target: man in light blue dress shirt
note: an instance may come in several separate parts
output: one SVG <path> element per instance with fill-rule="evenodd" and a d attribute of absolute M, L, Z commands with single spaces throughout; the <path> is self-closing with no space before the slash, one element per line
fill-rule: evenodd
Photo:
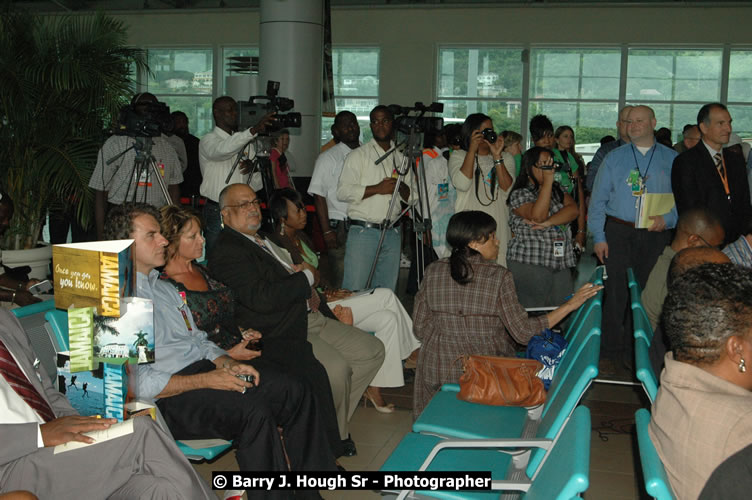
<path fill-rule="evenodd" d="M 157 355 L 155 363 L 139 365 L 136 381 L 138 399 L 155 400 L 168 426 L 176 439 L 220 438 L 234 441 L 239 469 L 245 471 L 288 471 L 287 458 L 292 470 L 335 470 L 334 459 L 324 438 L 314 399 L 306 386 L 297 379 L 265 364 L 262 369 L 235 360 L 207 338 L 207 334 L 196 326 L 190 311 L 174 286 L 160 279 L 155 268 L 164 265 L 167 241 L 160 233 L 159 214 L 153 207 L 143 204 L 128 204 L 114 207 L 108 215 L 105 231 L 109 239 L 134 238 L 133 250 L 136 275 L 136 295 L 154 300 L 154 324 Z M 247 490 L 249 498 L 288 498 L 290 491 L 266 492 Z M 319 498 L 316 491 L 298 491 L 295 498 Z M 243 380 L 239 375 L 254 376 L 252 381 Z"/>
<path fill-rule="evenodd" d="M 677 152 L 656 142 L 654 136 L 656 121 L 653 110 L 646 106 L 636 106 L 630 109 L 627 119 L 627 130 L 631 143 L 619 147 L 608 154 L 596 176 L 590 203 L 588 226 L 594 237 L 596 255 L 601 262 L 606 264 L 608 277 L 605 286 L 603 325 L 602 357 L 612 362 L 622 362 L 632 367 L 632 353 L 630 341 L 631 316 L 626 314 L 628 295 L 626 269 L 632 267 L 639 285 L 644 288 L 651 269 L 664 248 L 671 240 L 671 229 L 675 227 L 678 216 L 675 207 L 666 213 L 650 217 L 651 225 L 646 229 L 636 229 L 637 201 L 642 193 L 671 193 L 671 167 Z M 616 366 L 606 361 L 602 367 L 605 375 L 613 375 Z"/>

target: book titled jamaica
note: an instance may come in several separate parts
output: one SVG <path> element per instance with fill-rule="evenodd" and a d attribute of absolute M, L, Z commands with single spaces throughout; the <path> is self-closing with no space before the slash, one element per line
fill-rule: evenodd
<path fill-rule="evenodd" d="M 132 240 L 114 240 L 71 244 L 53 245 L 53 266 L 55 306 L 60 309 L 90 307 L 96 308 L 97 314 L 102 316 L 121 317 L 121 298 L 132 296 L 133 267 L 131 252 Z"/>

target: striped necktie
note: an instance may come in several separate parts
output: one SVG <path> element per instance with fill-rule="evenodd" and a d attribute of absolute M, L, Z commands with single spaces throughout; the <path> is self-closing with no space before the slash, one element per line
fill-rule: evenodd
<path fill-rule="evenodd" d="M 721 176 L 725 176 L 725 169 L 723 164 L 722 157 L 720 152 L 719 152 L 714 155 L 715 165 L 719 172 Z"/>
<path fill-rule="evenodd" d="M 47 422 L 55 419 L 54 413 L 48 404 L 36 389 L 29 381 L 3 342 L 0 340 L 0 373 L 19 396 Z"/>

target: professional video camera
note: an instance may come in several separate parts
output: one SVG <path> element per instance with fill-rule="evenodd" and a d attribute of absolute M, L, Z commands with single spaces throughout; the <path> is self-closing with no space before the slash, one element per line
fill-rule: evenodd
<path fill-rule="evenodd" d="M 410 134 L 412 130 L 417 133 L 434 132 L 438 132 L 442 130 L 443 126 L 443 119 L 439 117 L 428 117 L 422 116 L 427 112 L 443 113 L 444 104 L 434 102 L 430 106 L 426 106 L 421 102 L 416 102 L 414 107 L 405 107 L 397 105 L 389 105 L 388 108 L 395 118 L 395 128 L 399 131 L 405 134 Z M 415 115 L 410 115 L 411 112 L 418 113 Z"/>
<path fill-rule="evenodd" d="M 173 130 L 173 123 L 170 114 L 170 109 L 166 104 L 157 102 L 140 102 L 136 106 L 132 105 L 125 106 L 121 109 L 118 120 L 118 126 L 114 132 L 117 135 L 125 135 L 131 137 L 158 137 L 162 132 L 169 133 Z"/>
<path fill-rule="evenodd" d="M 251 96 L 248 101 L 242 101 L 238 103 L 239 107 L 239 129 L 241 130 L 249 128 L 257 124 L 265 114 L 276 112 L 274 122 L 266 128 L 269 131 L 275 131 L 292 127 L 297 128 L 301 126 L 301 114 L 297 112 L 293 112 L 285 114 L 280 114 L 280 112 L 288 111 L 294 107 L 294 100 L 287 98 L 278 96 L 280 84 L 279 82 L 268 80 L 267 85 L 266 96 Z M 261 100 L 266 102 L 255 102 Z"/>

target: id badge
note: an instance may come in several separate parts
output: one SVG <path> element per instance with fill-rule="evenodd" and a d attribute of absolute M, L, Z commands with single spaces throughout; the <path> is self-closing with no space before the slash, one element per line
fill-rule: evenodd
<path fill-rule="evenodd" d="M 562 238 L 557 238 L 554 242 L 554 257 L 559 258 L 564 258 L 565 240 Z"/>
<path fill-rule="evenodd" d="M 438 201 L 447 201 L 448 199 L 449 188 L 448 187 L 448 183 L 439 183 L 437 187 Z"/>
<path fill-rule="evenodd" d="M 180 311 L 186 325 L 188 331 L 192 333 L 192 327 L 186 312 L 185 311 L 183 307 L 180 307 L 179 310 Z"/>
<path fill-rule="evenodd" d="M 643 192 L 643 180 L 638 170 L 632 169 L 629 174 L 627 181 L 627 183 L 630 187 L 631 193 L 634 196 L 641 196 Z"/>
<path fill-rule="evenodd" d="M 140 173 L 137 180 L 137 186 L 142 187 L 152 187 L 152 184 L 149 177 L 149 172 L 147 168 L 144 168 Z"/>

